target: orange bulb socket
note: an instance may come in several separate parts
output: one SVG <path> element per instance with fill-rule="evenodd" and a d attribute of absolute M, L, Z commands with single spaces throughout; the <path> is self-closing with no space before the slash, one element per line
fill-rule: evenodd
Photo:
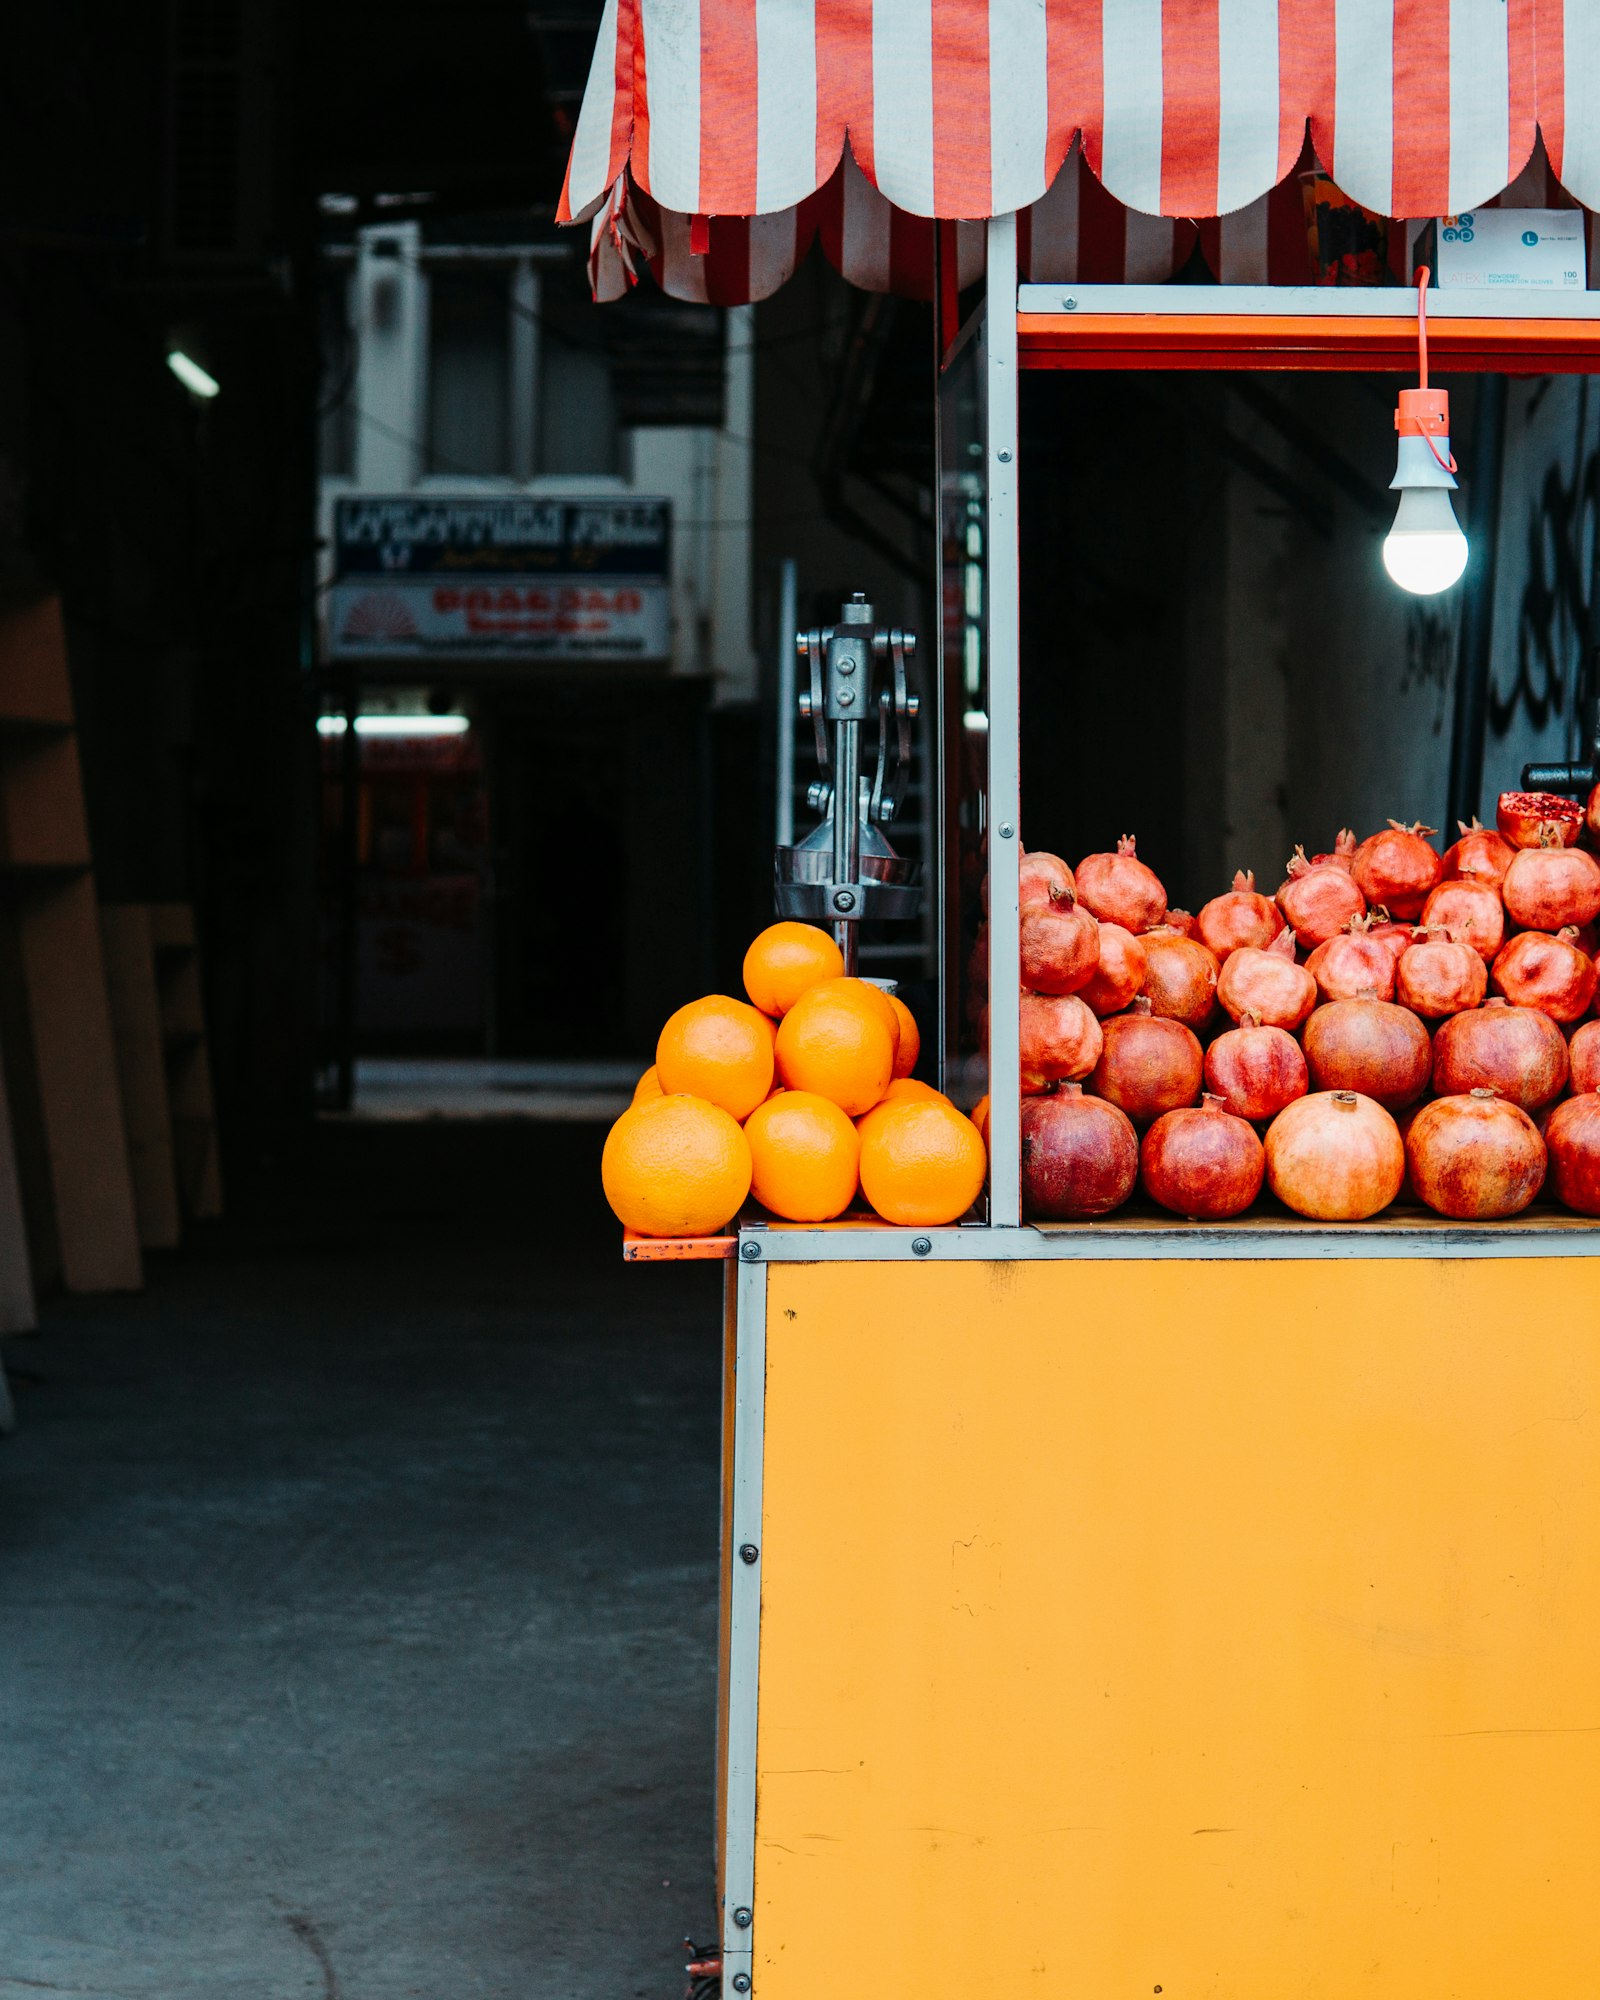
<path fill-rule="evenodd" d="M 1430 388 L 1401 389 L 1394 421 L 1396 430 L 1401 436 L 1447 436 L 1449 432 L 1449 400 L 1447 391 Z"/>

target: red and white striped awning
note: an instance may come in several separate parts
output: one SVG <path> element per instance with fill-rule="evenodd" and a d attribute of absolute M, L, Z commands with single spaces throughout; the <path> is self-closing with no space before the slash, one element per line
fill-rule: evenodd
<path fill-rule="evenodd" d="M 973 220 L 1023 210 L 1023 267 L 1040 280 L 1147 279 L 1171 275 L 1200 241 L 1215 272 L 1231 238 L 1256 277 L 1269 270 L 1270 192 L 1292 174 L 1307 145 L 1349 198 L 1382 215 L 1419 219 L 1483 206 L 1544 161 L 1569 200 L 1600 208 L 1600 0 L 607 0 L 559 211 L 562 220 L 596 219 L 594 277 L 601 296 L 624 286 L 642 261 L 677 295 L 730 302 L 771 292 L 816 238 L 846 275 L 877 288 L 924 292 L 931 277 L 931 218 Z M 963 233 L 962 263 L 982 261 L 977 230 Z"/>

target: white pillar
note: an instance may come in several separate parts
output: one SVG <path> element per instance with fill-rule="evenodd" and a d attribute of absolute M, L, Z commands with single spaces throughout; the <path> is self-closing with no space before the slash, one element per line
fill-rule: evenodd
<path fill-rule="evenodd" d="M 416 484 L 424 469 L 427 408 L 428 311 L 426 277 L 422 269 L 420 225 L 411 222 L 365 228 L 359 232 L 353 310 L 358 355 L 355 385 L 355 485 L 359 490 L 402 491 Z"/>

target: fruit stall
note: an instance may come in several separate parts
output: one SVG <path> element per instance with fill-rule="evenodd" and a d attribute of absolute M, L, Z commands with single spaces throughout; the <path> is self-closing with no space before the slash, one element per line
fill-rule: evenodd
<path fill-rule="evenodd" d="M 1427 372 L 1600 369 L 1600 314 L 1587 287 L 1431 285 L 1418 248 L 1507 193 L 1539 146 L 1551 209 L 1600 202 L 1600 94 L 1571 87 L 1594 52 L 1575 10 L 1372 4 L 960 9 L 840 8 L 837 27 L 706 2 L 693 23 L 645 4 L 609 8 L 574 147 L 566 207 L 593 220 L 596 290 L 619 289 L 646 264 L 667 287 L 722 300 L 771 288 L 817 238 L 849 276 L 878 224 L 925 266 L 939 330 L 943 440 L 971 430 L 957 495 L 982 525 L 981 672 L 930 674 L 950 838 L 938 880 L 946 972 L 935 1018 L 855 974 L 858 925 L 913 889 L 886 836 L 914 650 L 858 599 L 799 643 L 820 771 L 817 831 L 776 858 L 775 912 L 728 991 L 681 1008 L 605 1149 L 605 1183 L 632 1257 L 727 1259 L 718 1870 L 723 1990 L 781 2000 L 860 1990 L 1271 2000 L 1354 1993 L 1475 2000 L 1546 1988 L 1596 1991 L 1600 1652 L 1600 1018 L 1595 1017 L 1600 789 L 1587 765 L 1503 785 L 1494 822 L 1441 833 L 1412 818 L 1309 838 L 1274 881 L 1241 873 L 1185 912 L 1121 826 L 1091 855 L 1029 851 L 1021 779 L 1019 376 L 1030 369 L 1404 369 L 1388 572 L 1400 589 L 1448 589 L 1463 572 L 1447 399 Z M 1309 218 L 1298 279 L 1264 261 L 1201 286 L 1101 268 L 1060 219 L 1091 178 L 1131 215 L 1263 221 L 1287 184 Z M 1336 254 L 1317 264 L 1318 218 L 1333 212 Z"/>

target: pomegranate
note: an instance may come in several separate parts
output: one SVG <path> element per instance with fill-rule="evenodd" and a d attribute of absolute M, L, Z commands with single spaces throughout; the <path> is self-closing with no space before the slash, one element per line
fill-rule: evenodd
<path fill-rule="evenodd" d="M 1112 1103 L 1083 1094 L 1080 1084 L 1067 1082 L 1056 1096 L 1025 1099 L 1021 1109 L 1020 1159 L 1024 1213 L 1035 1219 L 1070 1220 L 1104 1215 L 1120 1207 L 1134 1190 L 1139 1166 L 1139 1141 L 1126 1115 Z"/>
<path fill-rule="evenodd" d="M 1554 828 L 1555 844 L 1569 846 L 1575 843 L 1584 823 L 1584 810 L 1574 800 L 1551 793 L 1506 792 L 1501 794 L 1497 803 L 1497 825 L 1499 831 L 1513 849 L 1530 849 L 1542 845 L 1545 827 Z"/>
<path fill-rule="evenodd" d="M 1553 938 L 1538 931 L 1524 931 L 1507 943 L 1494 961 L 1493 985 L 1513 1006 L 1538 1009 L 1560 1024 L 1581 1020 L 1595 996 L 1597 977 L 1595 964 L 1576 944 L 1577 930 L 1568 927 Z"/>
<path fill-rule="evenodd" d="M 1338 833 L 1332 853 L 1315 854 L 1312 858 L 1312 866 L 1332 865 L 1340 867 L 1346 872 L 1350 872 L 1357 845 L 1356 837 L 1352 829 L 1345 828 Z"/>
<path fill-rule="evenodd" d="M 1541 844 L 1521 849 L 1509 865 L 1502 888 L 1506 910 L 1515 922 L 1528 929 L 1548 931 L 1587 924 L 1600 915 L 1600 862 L 1584 850 L 1561 845 L 1547 822 Z"/>
<path fill-rule="evenodd" d="M 1401 920 L 1418 918 L 1430 894 L 1441 879 L 1443 862 L 1426 837 L 1437 830 L 1418 822 L 1408 825 L 1391 819 L 1387 829 L 1369 837 L 1357 848 L 1351 864 L 1351 876 L 1369 904 L 1386 906 L 1393 917 Z"/>
<path fill-rule="evenodd" d="M 1552 1188 L 1557 1198 L 1566 1206 L 1585 1216 L 1600 1216 L 1600 1094 L 1588 1092 L 1571 1097 L 1555 1107 L 1545 1128 Z"/>
<path fill-rule="evenodd" d="M 1094 918 L 1078 904 L 1064 903 L 1056 906 L 1032 908 L 1022 916 L 1020 927 L 1021 984 L 1026 990 L 1061 995 L 1074 993 L 1089 981 L 1099 961 L 1099 928 Z"/>
<path fill-rule="evenodd" d="M 1020 1037 L 1021 1087 L 1024 1095 L 1038 1095 L 1054 1082 L 1088 1076 L 1101 1056 L 1103 1038 L 1100 1022 L 1079 996 L 1059 996 L 1024 993 L 1020 999 Z"/>
<path fill-rule="evenodd" d="M 1145 983 L 1146 957 L 1144 944 L 1119 925 L 1103 922 L 1099 927 L 1099 961 L 1090 979 L 1080 990 L 1081 996 L 1095 1014 L 1102 1018 L 1122 1011 Z"/>
<path fill-rule="evenodd" d="M 1313 974 L 1321 1000 L 1328 1001 L 1347 999 L 1369 992 L 1384 1000 L 1394 997 L 1396 956 L 1385 941 L 1373 938 L 1365 927 L 1365 919 L 1357 919 L 1362 928 L 1352 928 L 1317 946 L 1306 960 L 1306 969 Z"/>
<path fill-rule="evenodd" d="M 1019 900 L 1021 909 L 1025 912 L 1034 907 L 1051 908 L 1076 901 L 1074 878 L 1068 865 L 1057 856 L 1043 851 L 1032 851 L 1023 853 L 1019 865 Z M 985 877 L 985 898 L 987 894 L 987 877 Z"/>
<path fill-rule="evenodd" d="M 1146 975 L 1141 991 L 1149 998 L 1153 1015 L 1181 1021 L 1196 1031 L 1205 1026 L 1215 1010 L 1218 969 L 1216 958 L 1204 945 L 1160 925 L 1144 934 L 1141 940 L 1146 954 Z"/>
<path fill-rule="evenodd" d="M 1600 1090 L 1600 1021 L 1591 1021 L 1578 1028 L 1568 1046 L 1571 1088 L 1576 1095 Z"/>
<path fill-rule="evenodd" d="M 1593 842 L 1600 843 L 1600 784 L 1596 784 L 1588 796 L 1585 812 L 1585 828 L 1588 838 Z"/>
<path fill-rule="evenodd" d="M 1569 1063 L 1566 1043 L 1559 1028 L 1545 1013 L 1492 997 L 1480 1008 L 1454 1016 L 1441 1024 L 1434 1038 L 1433 1089 L 1440 1095 L 1466 1094 L 1478 1087 L 1490 1088 L 1533 1115 L 1558 1096 L 1567 1079 Z"/>
<path fill-rule="evenodd" d="M 1306 1062 L 1298 1042 L 1282 1028 L 1263 1024 L 1247 1011 L 1239 1026 L 1216 1037 L 1205 1053 L 1203 1074 L 1206 1088 L 1237 1116 L 1256 1123 L 1267 1122 L 1295 1098 L 1305 1095 L 1309 1086 Z"/>
<path fill-rule="evenodd" d="M 1532 1202 L 1546 1178 L 1546 1147 L 1535 1124 L 1525 1111 L 1483 1087 L 1466 1094 L 1439 1097 L 1424 1107 L 1411 1124 L 1405 1142 L 1408 1178 L 1413 1191 L 1427 1206 L 1448 1217 L 1470 1220 L 1494 1219 L 1518 1214 Z"/>
<path fill-rule="evenodd" d="M 1287 866 L 1287 878 L 1277 892 L 1276 901 L 1300 944 L 1309 949 L 1330 939 L 1346 927 L 1352 918 L 1366 913 L 1366 901 L 1348 869 L 1334 861 L 1308 862 L 1303 848 L 1297 847 Z"/>
<path fill-rule="evenodd" d="M 1237 871 L 1230 892 L 1210 900 L 1201 908 L 1197 920 L 1197 937 L 1221 962 L 1233 950 L 1246 947 L 1263 948 L 1283 929 L 1283 918 L 1274 900 L 1256 891 L 1253 871 Z"/>
<path fill-rule="evenodd" d="M 1203 1067 L 1202 1047 L 1193 1032 L 1181 1022 L 1153 1015 L 1147 997 L 1137 996 L 1129 1012 L 1107 1021 L 1103 1027 L 1104 1047 L 1087 1084 L 1089 1091 L 1114 1103 L 1138 1124 L 1146 1124 L 1164 1112 L 1192 1104 L 1200 1092 Z"/>
<path fill-rule="evenodd" d="M 1193 914 L 1185 910 L 1169 907 L 1163 920 L 1164 926 L 1187 938 L 1194 938 L 1196 934 L 1196 920 Z"/>
<path fill-rule="evenodd" d="M 1436 931 L 1423 928 L 1416 931 L 1416 940 L 1400 957 L 1396 973 L 1396 996 L 1402 1005 L 1428 1020 L 1439 1020 L 1481 1005 L 1487 989 L 1488 973 L 1484 960 L 1470 945 L 1452 939 L 1442 928 Z"/>
<path fill-rule="evenodd" d="M 1425 929 L 1441 929 L 1473 949 L 1486 963 L 1492 960 L 1504 941 L 1505 911 L 1498 888 L 1485 882 L 1472 880 L 1446 880 L 1430 893 L 1420 919 Z"/>
<path fill-rule="evenodd" d="M 1369 996 L 1327 1004 L 1315 1010 L 1305 1025 L 1303 1045 L 1311 1083 L 1315 1091 L 1356 1091 L 1392 1112 L 1416 1100 L 1428 1086 L 1431 1067 L 1431 1047 L 1426 1027 L 1409 1009 Z"/>
<path fill-rule="evenodd" d="M 1351 1090 L 1319 1091 L 1294 1101 L 1272 1122 L 1265 1139 L 1266 1179 L 1272 1193 L 1296 1212 L 1317 1221 L 1359 1221 L 1374 1215 L 1394 1201 L 1405 1175 L 1405 1150 L 1393 1116 L 1371 1098 Z"/>
<path fill-rule="evenodd" d="M 1365 934 L 1385 947 L 1396 962 L 1413 941 L 1414 926 L 1393 921 L 1386 909 L 1381 906 L 1366 918 L 1353 920 L 1349 928 L 1354 932 L 1363 927 Z"/>
<path fill-rule="evenodd" d="M 1157 1119 L 1146 1134 L 1141 1149 L 1141 1179 L 1148 1194 L 1164 1208 L 1195 1220 L 1220 1220 L 1238 1215 L 1257 1198 L 1264 1178 L 1265 1156 L 1261 1141 L 1247 1122 L 1229 1111 L 1218 1096 L 1205 1095 L 1199 1107 L 1174 1109 Z"/>
<path fill-rule="evenodd" d="M 1286 928 L 1265 948 L 1244 947 L 1231 954 L 1221 970 L 1217 992 L 1219 1001 L 1236 1023 L 1249 1011 L 1261 1022 L 1291 1031 L 1299 1028 L 1317 1003 L 1317 981 L 1308 969 L 1295 963 L 1294 934 Z"/>
<path fill-rule="evenodd" d="M 1415 1121 L 1434 1099 L 1425 1098 L 1393 1114 L 1403 1142 L 1407 1140 L 1411 1128 Z M 1414 1201 L 1418 1199 L 1411 1179 L 1408 1154 L 1406 1169 L 1398 1199 L 1404 1201 Z"/>
<path fill-rule="evenodd" d="M 1079 899 L 1095 917 L 1118 924 L 1136 936 L 1162 922 L 1167 910 L 1167 893 L 1156 874 L 1137 858 L 1135 837 L 1126 834 L 1119 839 L 1115 853 L 1092 854 L 1079 863 L 1075 876 Z"/>
<path fill-rule="evenodd" d="M 1498 830 L 1484 828 L 1475 814 L 1470 824 L 1458 820 L 1460 836 L 1446 851 L 1444 857 L 1444 880 L 1463 880 L 1480 882 L 1497 890 L 1515 850 Z"/>

